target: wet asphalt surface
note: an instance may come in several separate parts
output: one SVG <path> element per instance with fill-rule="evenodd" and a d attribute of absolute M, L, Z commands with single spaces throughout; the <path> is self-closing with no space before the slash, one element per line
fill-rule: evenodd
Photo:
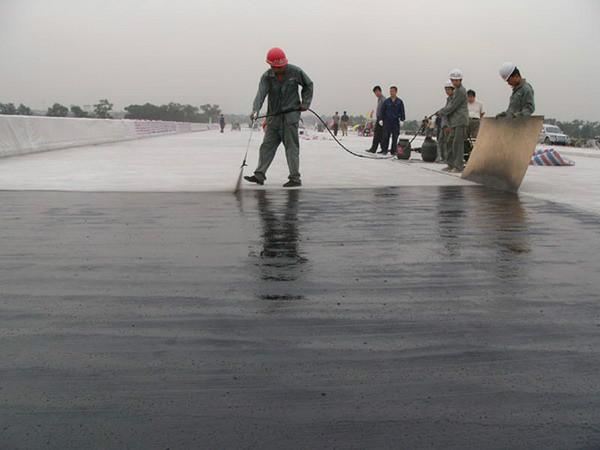
<path fill-rule="evenodd" d="M 0 252 L 0 449 L 378 448 L 600 448 L 600 217 L 546 202 L 474 187 L 416 187 L 387 189 L 247 192 L 238 199 L 227 193 L 165 194 L 1 192 Z"/>

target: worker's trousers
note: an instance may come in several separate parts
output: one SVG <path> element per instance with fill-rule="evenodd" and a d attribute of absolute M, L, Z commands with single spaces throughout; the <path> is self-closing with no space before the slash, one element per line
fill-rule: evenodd
<path fill-rule="evenodd" d="M 448 135 L 446 135 L 443 129 L 444 128 L 441 128 L 439 133 L 438 140 L 438 157 L 440 161 L 446 162 L 448 158 L 447 143 L 448 139 Z"/>
<path fill-rule="evenodd" d="M 347 136 L 348 134 L 348 123 L 346 122 L 341 122 L 340 129 L 341 127 L 342 136 Z"/>
<path fill-rule="evenodd" d="M 448 136 L 447 146 L 448 152 L 447 164 L 451 167 L 462 171 L 464 167 L 464 154 L 465 136 L 466 126 L 458 126 L 452 128 L 450 133 Z"/>
<path fill-rule="evenodd" d="M 397 153 L 398 141 L 400 130 L 400 126 L 389 126 L 384 123 L 382 140 L 381 144 L 382 152 L 387 153 L 389 149 L 389 151 L 393 154 Z M 390 143 L 390 136 L 391 138 L 391 146 Z"/>
<path fill-rule="evenodd" d="M 298 124 L 285 124 L 280 127 L 267 126 L 262 144 L 259 151 L 259 159 L 258 166 L 254 173 L 257 179 L 262 181 L 266 180 L 266 173 L 273 160 L 279 146 L 282 142 L 285 148 L 287 162 L 289 170 L 289 180 L 294 181 L 300 181 L 299 164 L 299 141 Z"/>
<path fill-rule="evenodd" d="M 470 118 L 469 121 L 469 126 L 468 130 L 469 136 L 472 139 L 476 139 L 479 131 L 481 121 L 477 118 Z"/>
<path fill-rule="evenodd" d="M 373 132 L 373 136 L 372 145 L 370 151 L 375 152 L 380 145 L 381 145 L 383 136 L 383 126 L 379 125 L 380 124 L 376 121 L 374 127 Z M 382 149 L 383 151 L 383 146 Z"/>

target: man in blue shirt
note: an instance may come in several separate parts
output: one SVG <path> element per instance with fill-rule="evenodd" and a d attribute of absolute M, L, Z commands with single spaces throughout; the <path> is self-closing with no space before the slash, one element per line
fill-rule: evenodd
<path fill-rule="evenodd" d="M 383 126 L 383 138 L 381 142 L 382 150 L 378 153 L 386 154 L 390 151 L 392 155 L 397 155 L 397 147 L 400 130 L 400 121 L 405 121 L 405 111 L 403 101 L 397 97 L 397 87 L 393 86 L 390 89 L 390 96 L 383 104 L 381 110 L 381 118 L 378 125 Z M 390 135 L 392 139 L 391 149 L 389 145 Z"/>

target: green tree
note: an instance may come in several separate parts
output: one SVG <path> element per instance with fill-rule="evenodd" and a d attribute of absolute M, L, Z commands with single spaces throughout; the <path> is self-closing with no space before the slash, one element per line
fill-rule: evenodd
<path fill-rule="evenodd" d="M 161 107 L 163 111 L 163 120 L 172 121 L 183 121 L 184 117 L 184 108 L 182 104 L 172 102 Z"/>
<path fill-rule="evenodd" d="M 184 118 L 183 121 L 188 122 L 198 122 L 200 121 L 199 108 L 191 105 L 184 105 L 183 108 L 183 114 Z"/>
<path fill-rule="evenodd" d="M 89 113 L 88 112 L 83 110 L 80 106 L 74 105 L 72 105 L 70 109 L 71 112 L 74 117 L 81 118 L 85 118 L 89 117 Z"/>
<path fill-rule="evenodd" d="M 130 105 L 124 108 L 126 112 L 125 119 L 150 120 L 160 120 L 164 112 L 159 106 L 150 103 L 146 103 L 142 105 L 135 105 L 137 104 Z"/>
<path fill-rule="evenodd" d="M 545 123 L 553 124 L 557 126 L 566 134 L 572 138 L 585 140 L 594 138 L 600 135 L 600 122 L 592 122 L 580 120 L 575 120 L 567 122 L 560 121 L 550 118 L 545 120 Z"/>
<path fill-rule="evenodd" d="M 403 131 L 411 132 L 415 132 L 415 133 L 420 129 L 421 125 L 420 121 L 414 120 L 408 120 L 404 122 L 403 127 L 402 126 Z"/>
<path fill-rule="evenodd" d="M 53 106 L 48 108 L 46 116 L 55 117 L 65 117 L 68 115 L 69 109 L 65 106 L 58 103 L 55 103 Z"/>
<path fill-rule="evenodd" d="M 102 119 L 108 119 L 112 118 L 109 111 L 112 111 L 113 105 L 106 99 L 101 99 L 98 103 L 94 105 L 94 112 L 96 117 Z"/>
<path fill-rule="evenodd" d="M 5 103 L 7 104 L 0 103 L 0 114 L 9 115 L 13 115 L 17 114 L 17 109 L 13 103 Z"/>
<path fill-rule="evenodd" d="M 207 122 L 211 120 L 216 123 L 221 113 L 221 108 L 217 105 L 206 104 L 199 107 L 203 111 L 200 115 L 202 122 Z"/>
<path fill-rule="evenodd" d="M 199 113 L 199 108 L 188 104 L 185 105 L 172 102 L 168 104 L 159 106 L 148 103 L 141 105 L 130 105 L 124 108 L 126 112 L 125 119 L 150 120 L 179 121 L 182 122 L 197 122 L 208 121 L 208 117 L 203 114 Z"/>
<path fill-rule="evenodd" d="M 17 109 L 17 114 L 20 115 L 24 115 L 29 116 L 33 114 L 32 109 L 27 106 L 21 103 Z"/>

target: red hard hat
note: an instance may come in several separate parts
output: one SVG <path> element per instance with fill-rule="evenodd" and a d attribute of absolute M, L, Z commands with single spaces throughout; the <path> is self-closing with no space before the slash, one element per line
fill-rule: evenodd
<path fill-rule="evenodd" d="M 271 67 L 276 68 L 280 68 L 285 67 L 288 63 L 286 56 L 284 51 L 280 48 L 275 47 L 268 51 L 266 61 Z"/>

